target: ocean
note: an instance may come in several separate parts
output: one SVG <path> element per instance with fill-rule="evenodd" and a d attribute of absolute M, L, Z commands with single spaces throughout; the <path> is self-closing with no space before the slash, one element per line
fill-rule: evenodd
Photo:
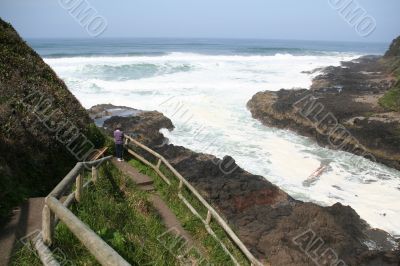
<path fill-rule="evenodd" d="M 383 229 L 394 235 L 400 235 L 399 221 L 400 217 L 400 172 L 363 159 L 361 168 L 358 158 L 349 153 L 322 148 L 309 139 L 289 131 L 266 127 L 252 117 L 246 106 L 247 101 L 258 91 L 286 88 L 309 88 L 312 78 L 319 73 L 309 73 L 314 69 L 331 65 L 339 65 L 340 61 L 349 60 L 368 54 L 382 55 L 388 47 L 389 43 L 375 43 L 371 44 L 312 41 L 254 40 L 185 39 L 71 39 L 65 40 L 35 39 L 27 41 L 34 48 L 65 82 L 70 90 L 86 108 L 102 103 L 128 106 L 145 110 L 158 110 L 170 118 L 176 127 L 173 131 L 162 130 L 171 143 L 184 146 L 198 152 L 209 153 L 221 158 L 225 155 L 233 156 L 239 166 L 252 173 L 261 175 L 287 192 L 294 198 L 327 206 L 338 202 L 350 206 L 373 227 Z M 304 183 L 320 165 L 328 165 L 327 170 L 313 183 Z"/>

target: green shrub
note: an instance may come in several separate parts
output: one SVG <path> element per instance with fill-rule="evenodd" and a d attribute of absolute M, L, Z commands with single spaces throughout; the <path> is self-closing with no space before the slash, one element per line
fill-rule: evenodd
<path fill-rule="evenodd" d="M 382 98 L 379 99 L 379 104 L 386 109 L 393 111 L 395 111 L 400 112 L 400 82 L 398 82 L 397 86 L 391 89 L 387 92 L 385 94 Z"/>

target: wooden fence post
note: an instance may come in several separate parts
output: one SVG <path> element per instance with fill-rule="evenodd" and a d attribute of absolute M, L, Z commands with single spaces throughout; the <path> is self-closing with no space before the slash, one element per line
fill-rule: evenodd
<path fill-rule="evenodd" d="M 53 236 L 53 229 L 54 219 L 54 215 L 51 211 L 47 204 L 45 203 L 42 213 L 42 230 L 43 242 L 48 246 L 50 246 L 52 244 Z M 45 201 L 46 202 L 46 198 Z"/>
<path fill-rule="evenodd" d="M 75 198 L 77 202 L 80 202 L 82 197 L 82 193 L 83 181 L 84 170 L 82 169 L 79 174 L 76 178 L 76 185 Z"/>
<path fill-rule="evenodd" d="M 179 187 L 179 190 L 180 192 L 183 186 L 183 182 L 184 181 L 180 180 L 179 185 L 178 189 Z"/>
<path fill-rule="evenodd" d="M 98 177 L 97 168 L 94 166 L 92 166 L 92 179 L 93 183 L 96 183 Z"/>
<path fill-rule="evenodd" d="M 211 213 L 208 209 L 206 221 L 206 224 L 209 224 L 211 220 L 212 216 L 211 217 Z"/>

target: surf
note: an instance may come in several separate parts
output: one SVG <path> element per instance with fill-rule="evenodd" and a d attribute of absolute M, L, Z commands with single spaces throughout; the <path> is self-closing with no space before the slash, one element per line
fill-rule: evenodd
<path fill-rule="evenodd" d="M 192 52 L 172 52 L 159 55 L 119 56 L 87 56 L 52 58 L 44 59 L 58 74 L 87 109 L 98 103 L 108 103 L 128 106 L 140 109 L 161 111 L 172 120 L 176 128 L 172 131 L 162 131 L 173 144 L 184 146 L 198 152 L 210 153 L 221 158 L 225 155 L 231 155 L 241 167 L 252 173 L 261 175 L 282 188 L 296 199 L 314 202 L 325 206 L 338 202 L 353 207 L 361 217 L 375 227 L 383 229 L 395 235 L 400 233 L 396 223 L 400 218 L 400 207 L 396 203 L 400 196 L 399 172 L 379 164 L 366 161 L 367 168 L 361 169 L 352 163 L 354 156 L 344 152 L 325 149 L 306 138 L 289 131 L 265 127 L 252 118 L 245 104 L 257 91 L 297 87 L 309 88 L 312 79 L 318 72 L 308 74 L 314 69 L 331 65 L 339 65 L 341 61 L 355 59 L 363 53 L 339 52 L 327 52 L 322 54 L 291 54 L 286 51 L 276 51 L 272 55 L 249 54 L 204 54 Z M 312 176 L 322 165 L 327 165 L 319 175 Z"/>

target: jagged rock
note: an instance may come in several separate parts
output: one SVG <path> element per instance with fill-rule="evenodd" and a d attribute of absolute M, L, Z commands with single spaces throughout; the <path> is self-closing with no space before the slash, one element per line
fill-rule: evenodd
<path fill-rule="evenodd" d="M 397 82 L 391 73 L 393 67 L 388 67 L 386 61 L 377 56 L 368 56 L 349 62 L 343 62 L 341 67 L 327 67 L 322 74 L 315 78 L 310 90 L 303 89 L 281 90 L 277 92 L 271 91 L 257 92 L 247 104 L 252 116 L 266 125 L 291 130 L 314 139 L 322 146 L 347 151 L 382 163 L 400 170 L 400 114 L 386 110 L 380 106 L 379 99 Z M 346 135 L 341 135 L 345 130 L 339 130 L 339 126 L 343 126 L 347 130 Z"/>
<path fill-rule="evenodd" d="M 114 116 L 104 122 L 104 128 L 110 133 L 114 131 L 118 126 L 122 127 L 125 133 L 134 133 L 136 138 L 140 141 L 147 145 L 155 145 L 162 144 L 164 139 L 163 135 L 159 131 L 160 128 L 166 128 L 172 130 L 174 127 L 170 119 L 166 118 L 162 113 L 155 111 L 149 112 L 142 112 L 135 116 L 121 117 L 123 116 Z"/>
<path fill-rule="evenodd" d="M 110 104 L 97 104 L 99 105 L 92 106 L 88 111 L 90 117 L 95 121 L 98 126 L 103 126 L 104 120 L 105 120 L 113 116 L 128 116 L 137 114 L 141 112 L 141 111 L 136 109 L 124 106 L 117 106 Z"/>
<path fill-rule="evenodd" d="M 183 147 L 167 144 L 159 130 L 163 128 L 173 128 L 170 120 L 157 112 L 144 112 L 134 117 L 114 117 L 105 121 L 105 126 L 111 128 L 119 122 L 127 134 L 134 134 L 136 138 L 164 156 L 225 218 L 245 244 L 260 260 L 267 260 L 273 265 L 314 265 L 313 258 L 323 265 L 323 260 L 329 252 L 334 251 L 337 256 L 336 262 L 342 260 L 348 265 L 373 265 L 372 261 L 382 263 L 377 265 L 398 265 L 400 258 L 396 252 L 391 250 L 394 246 L 387 240 L 392 238 L 384 231 L 371 229 L 367 223 L 361 219 L 352 208 L 338 203 L 330 207 L 322 207 L 312 203 L 305 203 L 294 199 L 282 190 L 261 176 L 253 175 L 238 167 L 229 172 L 221 170 L 221 164 L 236 165 L 232 157 L 226 155 L 222 160 L 208 154 L 197 153 Z M 320 238 L 324 243 L 317 251 L 317 241 L 307 253 L 300 248 Z M 375 243 L 383 248 L 379 250 L 370 251 L 367 245 L 367 241 Z M 153 156 L 146 157 L 154 162 Z M 314 250 L 319 255 L 314 255 Z"/>

